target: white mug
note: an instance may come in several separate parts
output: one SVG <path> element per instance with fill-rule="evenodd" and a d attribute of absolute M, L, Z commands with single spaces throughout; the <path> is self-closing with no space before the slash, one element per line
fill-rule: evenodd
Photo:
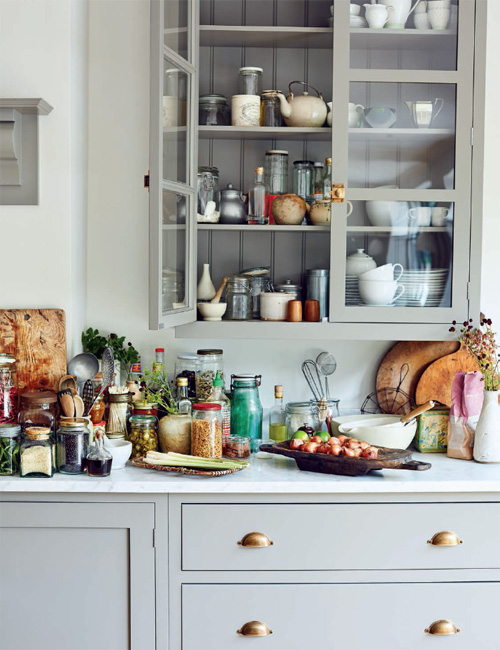
<path fill-rule="evenodd" d="M 398 263 L 394 264 L 388 263 L 365 272 L 359 275 L 359 280 L 369 280 L 392 281 L 398 282 L 400 279 L 404 271 L 404 269 L 402 265 Z M 394 278 L 394 272 L 399 269 L 399 274 L 397 278 Z"/>
<path fill-rule="evenodd" d="M 447 217 L 449 213 L 449 209 L 441 207 L 433 207 L 432 210 L 431 225 L 437 227 L 442 227 L 446 225 Z"/>
<path fill-rule="evenodd" d="M 349 103 L 348 106 L 348 124 L 349 128 L 357 128 L 361 126 L 362 122 L 362 117 L 364 113 L 364 108 L 361 104 Z"/>
<path fill-rule="evenodd" d="M 447 27 L 450 17 L 450 8 L 438 8 L 434 9 L 430 9 L 427 13 L 428 18 L 432 29 L 437 30 L 443 30 Z"/>
<path fill-rule="evenodd" d="M 420 13 L 415 13 L 413 19 L 415 28 L 419 30 L 426 30 L 430 29 L 430 24 L 429 19 L 427 13 L 424 12 Z"/>
<path fill-rule="evenodd" d="M 363 302 L 368 305 L 388 306 L 392 304 L 402 296 L 406 288 L 395 281 L 371 280 L 363 280 L 360 278 L 358 283 L 360 295 Z"/>
<path fill-rule="evenodd" d="M 416 208 L 409 209 L 409 214 L 410 218 L 415 219 L 415 224 L 413 224 L 417 226 L 424 227 L 430 226 L 432 213 L 432 208 L 428 207 L 420 207 Z"/>
<path fill-rule="evenodd" d="M 388 21 L 388 9 L 385 5 L 381 4 L 364 4 L 365 8 L 365 14 L 368 24 L 371 29 L 379 29 L 383 28 Z"/>
<path fill-rule="evenodd" d="M 404 29 L 407 20 L 410 14 L 413 12 L 420 2 L 420 0 L 416 0 L 415 4 L 412 7 L 412 0 L 381 0 L 379 1 L 388 8 L 388 13 L 389 19 L 387 24 L 387 28 L 398 29 Z"/>
<path fill-rule="evenodd" d="M 256 95 L 233 95 L 231 102 L 231 110 L 232 126 L 260 126 L 260 96 Z"/>

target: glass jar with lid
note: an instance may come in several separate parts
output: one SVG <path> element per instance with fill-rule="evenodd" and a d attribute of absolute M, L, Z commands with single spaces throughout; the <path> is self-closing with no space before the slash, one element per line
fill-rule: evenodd
<path fill-rule="evenodd" d="M 10 422 L 4 422 L 0 424 L 0 475 L 11 475 L 17 473 L 19 469 L 19 447 L 21 427 L 18 424 Z"/>
<path fill-rule="evenodd" d="M 59 426 L 56 436 L 56 458 L 57 468 L 60 473 L 67 474 L 80 474 L 85 472 L 86 468 L 86 459 L 90 442 L 90 433 L 88 420 L 84 418 L 62 417 L 59 422 Z"/>
<path fill-rule="evenodd" d="M 21 407 L 18 420 L 23 431 L 30 426 L 35 426 L 48 427 L 52 433 L 55 433 L 57 398 L 56 394 L 51 391 L 41 391 L 37 392 L 27 392 L 21 394 Z"/>
<path fill-rule="evenodd" d="M 230 125 L 230 115 L 228 101 L 224 95 L 218 94 L 205 94 L 199 96 L 199 125 L 204 126 L 226 126 Z"/>
<path fill-rule="evenodd" d="M 318 417 L 320 424 L 320 428 L 330 433 L 331 426 L 330 424 L 331 420 L 337 418 L 339 415 L 339 406 L 340 400 L 327 398 L 324 397 L 318 401 L 314 400 L 310 400 L 311 406 L 315 409 L 317 409 Z"/>
<path fill-rule="evenodd" d="M 265 152 L 264 175 L 264 180 L 266 185 L 269 189 L 269 193 L 272 195 L 287 193 L 288 189 L 288 152 L 284 150 L 269 150 Z"/>
<path fill-rule="evenodd" d="M 208 215 L 207 209 L 207 205 L 211 202 L 215 203 L 215 208 L 218 209 L 218 192 L 219 172 L 218 168 L 211 166 L 202 166 L 198 168 L 197 181 L 197 210 L 198 218 L 203 219 Z"/>
<path fill-rule="evenodd" d="M 308 203 L 312 202 L 312 190 L 313 168 L 313 161 L 295 161 L 293 164 L 293 192 L 302 198 Z"/>
<path fill-rule="evenodd" d="M 54 467 L 53 455 L 54 447 L 54 441 L 49 427 L 32 427 L 28 426 L 21 434 L 22 438 L 20 449 L 20 477 L 52 478 Z"/>
<path fill-rule="evenodd" d="M 127 434 L 127 427 L 130 414 L 132 399 L 131 393 L 109 393 L 107 397 L 108 408 L 106 424 L 106 435 L 110 438 L 125 438 Z"/>
<path fill-rule="evenodd" d="M 218 371 L 220 376 L 224 381 L 223 357 L 223 349 L 200 349 L 197 351 L 198 361 L 196 372 L 196 397 L 201 402 L 206 401 L 212 392 L 213 384 Z"/>
<path fill-rule="evenodd" d="M 306 402 L 291 402 L 286 404 L 286 422 L 289 438 L 301 427 L 309 427 L 315 432 L 320 429 L 320 424 L 318 410 L 316 403 Z"/>
<path fill-rule="evenodd" d="M 239 68 L 238 83 L 238 95 L 256 95 L 260 96 L 262 93 L 262 79 L 263 69 L 259 67 L 247 67 L 249 66 Z"/>
<path fill-rule="evenodd" d="M 18 416 L 18 392 L 15 383 L 15 360 L 12 354 L 3 352 L 0 356 L 0 423 L 6 423 L 17 422 Z"/>
<path fill-rule="evenodd" d="M 226 298 L 227 308 L 224 318 L 227 320 L 252 320 L 252 305 L 251 282 L 250 278 L 242 275 L 233 275 L 227 277 L 226 292 Z"/>
<path fill-rule="evenodd" d="M 158 442 L 157 429 L 158 419 L 152 415 L 132 415 L 129 420 L 130 428 L 130 432 L 127 439 L 132 443 L 132 449 L 131 458 L 145 457 L 148 451 L 157 451 L 158 447 Z"/>
<path fill-rule="evenodd" d="M 270 292 L 274 290 L 270 275 L 270 267 L 254 267 L 240 271 L 242 275 L 247 275 L 250 279 L 251 285 L 250 289 L 252 298 L 252 317 L 258 320 L 260 317 L 260 293 Z"/>
<path fill-rule="evenodd" d="M 178 378 L 186 378 L 188 381 L 188 397 L 192 399 L 196 398 L 196 372 L 198 365 L 198 355 L 191 353 L 182 353 L 177 356 L 175 364 L 175 375 L 176 383 Z"/>
<path fill-rule="evenodd" d="M 289 293 L 294 294 L 294 300 L 302 300 L 302 285 L 294 283 L 290 279 L 286 279 L 284 283 L 275 285 L 276 292 Z"/>
<path fill-rule="evenodd" d="M 193 406 L 191 429 L 191 455 L 209 458 L 222 458 L 222 409 L 220 404 L 214 403 L 195 403 Z"/>
<path fill-rule="evenodd" d="M 318 201 L 323 200 L 324 196 L 324 166 L 322 162 L 314 162 L 313 168 L 312 191 L 312 197 L 314 201 Z"/>
<path fill-rule="evenodd" d="M 260 399 L 258 387 L 261 385 L 261 375 L 242 374 L 240 375 L 231 375 L 231 387 L 232 391 L 231 412 L 231 434 L 239 436 L 249 436 L 253 442 L 258 439 L 262 438 L 262 431 L 263 409 Z"/>
<path fill-rule="evenodd" d="M 275 127 L 280 127 L 284 126 L 283 118 L 281 112 L 281 108 L 279 96 L 280 91 L 274 90 L 265 90 L 262 92 L 261 107 L 261 122 L 262 126 Z"/>

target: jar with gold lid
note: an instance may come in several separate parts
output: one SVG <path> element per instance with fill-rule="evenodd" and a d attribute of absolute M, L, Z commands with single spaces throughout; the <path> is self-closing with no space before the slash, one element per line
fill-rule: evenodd
<path fill-rule="evenodd" d="M 60 420 L 57 434 L 56 455 L 58 472 L 65 474 L 80 474 L 85 472 L 86 466 L 86 457 L 90 442 L 90 433 L 88 420 L 85 418 L 75 418 L 65 417 Z"/>
<path fill-rule="evenodd" d="M 53 461 L 53 437 L 49 427 L 27 427 L 22 433 L 22 440 L 20 448 L 20 477 L 51 478 L 54 472 Z"/>
<path fill-rule="evenodd" d="M 128 421 L 130 414 L 130 407 L 132 400 L 132 395 L 128 392 L 124 393 L 109 393 L 107 398 L 108 406 L 108 410 L 106 422 L 106 435 L 109 437 L 126 437 L 128 430 Z"/>
<path fill-rule="evenodd" d="M 130 417 L 130 432 L 127 439 L 132 443 L 132 458 L 145 457 L 148 451 L 157 451 L 158 447 L 157 425 L 158 421 L 156 417 L 152 415 L 134 415 Z"/>

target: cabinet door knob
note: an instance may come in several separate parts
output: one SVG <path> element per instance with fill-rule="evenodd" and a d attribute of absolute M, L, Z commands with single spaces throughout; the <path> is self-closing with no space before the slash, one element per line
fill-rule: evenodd
<path fill-rule="evenodd" d="M 427 543 L 436 546 L 458 546 L 464 542 L 459 538 L 457 534 L 451 531 L 439 531 L 429 540 L 427 540 Z"/>
<path fill-rule="evenodd" d="M 261 548 L 271 546 L 273 545 L 273 543 L 266 534 L 259 532 L 252 532 L 246 534 L 237 544 L 243 547 L 254 548 Z"/>
<path fill-rule="evenodd" d="M 242 626 L 238 631 L 237 629 L 237 634 L 244 636 L 255 637 L 261 637 L 269 635 L 273 633 L 266 624 L 260 621 L 249 621 Z"/>
<path fill-rule="evenodd" d="M 426 634 L 439 635 L 451 635 L 456 634 L 460 632 L 460 630 L 452 621 L 444 619 L 440 619 L 432 623 L 429 627 L 424 630 Z"/>

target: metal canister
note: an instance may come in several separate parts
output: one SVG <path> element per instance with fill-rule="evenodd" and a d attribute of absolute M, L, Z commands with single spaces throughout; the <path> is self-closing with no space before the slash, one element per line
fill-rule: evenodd
<path fill-rule="evenodd" d="M 328 317 L 329 305 L 329 270 L 325 269 L 311 269 L 306 271 L 306 300 L 318 300 L 320 307 L 320 320 L 327 319 Z"/>
<path fill-rule="evenodd" d="M 283 284 L 279 284 L 275 286 L 275 291 L 283 293 L 290 293 L 294 295 L 294 300 L 302 300 L 302 289 L 301 285 L 293 283 L 291 279 L 287 279 Z"/>

